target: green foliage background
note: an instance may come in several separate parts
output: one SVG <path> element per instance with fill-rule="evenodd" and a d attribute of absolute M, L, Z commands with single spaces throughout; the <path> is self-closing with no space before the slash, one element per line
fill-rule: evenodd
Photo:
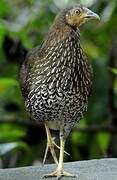
<path fill-rule="evenodd" d="M 113 118 L 114 114 L 110 110 L 111 106 L 110 101 L 111 97 L 109 91 L 111 86 L 114 96 L 114 108 L 117 109 L 117 64 L 110 68 L 109 59 L 112 48 L 117 48 L 117 46 L 113 45 L 117 39 L 117 25 L 116 21 L 117 17 L 117 1 L 113 0 L 109 1 L 105 0 L 96 1 L 96 0 L 73 1 L 69 0 L 26 0 L 28 1 L 20 0 L 1 0 L 0 3 L 0 146 L 1 168 L 8 167 L 23 166 L 33 164 L 38 161 L 42 160 L 45 146 L 45 142 L 46 136 L 42 128 L 29 125 L 25 123 L 30 118 L 26 115 L 23 99 L 21 95 L 18 79 L 18 73 L 20 61 L 23 57 L 22 50 L 28 51 L 37 45 L 41 44 L 47 32 L 50 25 L 51 25 L 56 14 L 60 8 L 72 2 L 81 3 L 90 6 L 88 7 L 101 16 L 101 22 L 97 24 L 96 22 L 90 22 L 84 25 L 80 28 L 82 45 L 87 55 L 89 60 L 93 67 L 95 76 L 92 95 L 89 102 L 89 108 L 87 114 L 84 119 L 80 122 L 79 127 L 84 128 L 94 125 L 99 126 L 109 127 L 113 125 Z M 66 161 L 71 161 L 76 160 L 109 157 L 110 155 L 108 151 L 111 145 L 112 138 L 112 134 L 108 132 L 98 132 L 96 133 L 80 132 L 74 130 L 70 135 L 66 145 L 66 149 L 71 155 L 70 157 L 66 157 Z M 111 83 L 111 76 L 115 78 Z M 48 158 L 50 163 L 52 158 Z M 114 155 L 117 156 L 117 150 Z"/>

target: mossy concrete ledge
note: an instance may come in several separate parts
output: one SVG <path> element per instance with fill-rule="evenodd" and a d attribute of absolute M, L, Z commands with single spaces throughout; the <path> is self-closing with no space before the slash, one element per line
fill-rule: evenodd
<path fill-rule="evenodd" d="M 67 170 L 69 172 L 73 173 L 78 176 L 75 178 L 65 178 L 64 176 L 63 180 L 77 180 L 117 180 L 117 159 L 115 158 L 111 159 L 105 159 L 95 160 L 81 161 L 75 162 L 65 163 L 65 170 Z M 55 165 L 49 165 L 49 164 L 42 167 L 43 166 L 33 166 L 17 168 L 7 169 L 1 169 L 0 172 L 0 180 L 41 180 L 43 176 L 44 175 L 49 173 L 55 169 Z M 49 178 L 49 180 L 51 179 L 53 180 L 57 178 Z"/>

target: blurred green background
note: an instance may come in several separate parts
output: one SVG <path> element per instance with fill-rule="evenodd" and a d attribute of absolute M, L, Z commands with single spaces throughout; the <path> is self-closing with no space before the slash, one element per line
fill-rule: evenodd
<path fill-rule="evenodd" d="M 40 163 L 43 158 L 46 141 L 46 135 L 43 127 L 39 127 L 31 121 L 25 110 L 23 99 L 21 95 L 18 79 L 18 73 L 21 62 L 23 61 L 27 52 L 34 47 L 42 43 L 50 25 L 51 25 L 55 16 L 59 9 L 73 2 L 80 3 L 87 6 L 92 10 L 100 15 L 101 21 L 100 23 L 93 22 L 89 22 L 81 27 L 81 39 L 82 45 L 94 70 L 94 75 L 95 75 L 92 94 L 90 98 L 88 111 L 85 117 L 80 121 L 79 125 L 76 125 L 69 137 L 66 144 L 66 151 L 70 153 L 70 156 L 65 156 L 65 161 L 70 161 L 108 157 L 117 157 L 117 1 L 115 0 L 108 1 L 108 0 L 54 0 L 0 0 L 0 168 L 34 165 Z M 49 153 L 47 162 L 53 162 Z"/>

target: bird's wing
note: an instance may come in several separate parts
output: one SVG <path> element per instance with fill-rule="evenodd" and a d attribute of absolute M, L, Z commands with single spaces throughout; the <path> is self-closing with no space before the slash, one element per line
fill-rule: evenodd
<path fill-rule="evenodd" d="M 40 46 L 37 47 L 32 49 L 27 55 L 23 63 L 22 64 L 21 69 L 20 67 L 19 79 L 22 91 L 24 98 L 27 98 L 28 92 L 29 94 L 30 86 L 31 72 L 33 73 L 32 71 L 34 64 L 35 60 L 36 61 L 38 55 L 39 57 Z"/>

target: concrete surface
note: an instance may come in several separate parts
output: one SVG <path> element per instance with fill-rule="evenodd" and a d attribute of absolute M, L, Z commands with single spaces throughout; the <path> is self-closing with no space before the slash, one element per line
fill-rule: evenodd
<path fill-rule="evenodd" d="M 115 158 L 113 159 L 105 159 L 95 160 L 81 161 L 75 162 L 65 163 L 65 170 L 74 174 L 77 175 L 77 178 L 68 178 L 63 177 L 62 180 L 103 180 L 117 180 L 117 159 Z M 45 165 L 44 167 L 40 166 L 25 167 L 8 169 L 0 169 L 0 180 L 41 180 L 43 175 L 47 174 L 54 170 L 56 166 L 52 164 L 53 165 Z M 57 178 L 48 178 L 50 180 L 52 179 L 53 180 Z"/>

